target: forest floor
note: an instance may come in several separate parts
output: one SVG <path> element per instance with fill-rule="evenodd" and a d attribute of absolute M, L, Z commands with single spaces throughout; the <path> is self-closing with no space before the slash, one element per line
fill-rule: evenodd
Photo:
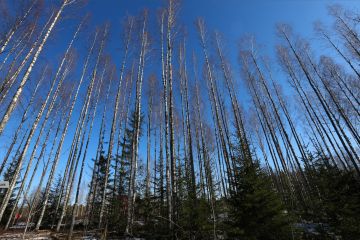
<path fill-rule="evenodd" d="M 67 239 L 67 233 L 58 233 L 53 231 L 47 230 L 41 230 L 37 232 L 30 232 L 26 233 L 25 238 L 23 238 L 23 231 L 21 230 L 10 230 L 6 231 L 0 231 L 0 240 L 18 240 L 22 239 L 41 240 L 63 240 Z M 101 238 L 98 234 L 91 232 L 89 232 L 85 237 L 83 231 L 74 231 L 74 233 L 72 239 L 75 240 L 100 240 Z M 145 239 L 139 238 L 117 237 L 108 237 L 105 239 L 118 240 L 143 240 Z"/>
<path fill-rule="evenodd" d="M 67 238 L 67 233 L 56 233 L 52 231 L 48 230 L 41 230 L 37 232 L 30 232 L 26 233 L 25 237 L 23 237 L 23 231 L 19 230 L 12 230 L 8 231 L 2 232 L 0 234 L 0 240 L 5 240 L 9 239 L 13 240 L 18 239 L 23 239 L 44 240 L 62 240 Z M 89 234 L 89 236 L 84 236 L 82 231 L 80 232 L 74 232 L 73 238 L 71 239 L 78 240 L 76 239 L 90 240 L 94 240 L 101 239 Z"/>

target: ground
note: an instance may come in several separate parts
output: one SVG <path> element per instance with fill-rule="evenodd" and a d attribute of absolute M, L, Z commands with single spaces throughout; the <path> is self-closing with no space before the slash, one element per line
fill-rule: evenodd
<path fill-rule="evenodd" d="M 41 230 L 37 232 L 28 232 L 25 237 L 24 239 L 23 236 L 23 231 L 21 230 L 10 230 L 8 231 L 0 231 L 0 240 L 15 240 L 19 239 L 44 240 L 63 240 L 67 239 L 67 233 L 58 233 L 48 230 Z M 100 240 L 101 238 L 100 234 L 97 233 L 93 231 L 89 232 L 88 232 L 85 236 L 83 231 L 74 231 L 73 238 L 71 239 L 76 240 Z M 139 238 L 117 237 L 109 237 L 109 236 L 105 239 L 112 240 L 144 240 L 146 239 Z"/>
<path fill-rule="evenodd" d="M 42 230 L 35 233 L 36 232 L 30 232 L 26 234 L 25 238 L 23 238 L 23 232 L 18 230 L 11 230 L 9 231 L 1 232 L 0 235 L 0 240 L 11 239 L 11 240 L 18 239 L 22 239 L 43 240 L 49 240 L 47 239 L 59 240 L 66 239 L 67 235 L 68 234 L 61 233 L 57 233 L 47 230 Z M 88 234 L 88 236 L 83 236 L 83 232 L 74 232 L 74 236 L 73 238 L 74 240 L 78 239 L 89 240 L 96 240 L 101 238 L 98 238 L 94 237 L 94 234 Z"/>

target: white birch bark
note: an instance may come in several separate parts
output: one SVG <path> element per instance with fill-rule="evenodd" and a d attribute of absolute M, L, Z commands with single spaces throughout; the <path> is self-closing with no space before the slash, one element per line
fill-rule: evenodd
<path fill-rule="evenodd" d="M 3 201 L 0 207 L 0 221 L 2 218 L 5 210 L 7 206 L 11 196 L 12 192 L 13 191 L 16 184 L 17 179 L 19 176 L 27 151 L 30 146 L 31 140 L 34 135 L 38 125 L 41 119 L 48 102 L 56 81 L 54 80 L 47 95 L 45 100 L 42 105 L 39 112 L 38 113 L 34 122 L 33 123 L 30 131 L 23 149 L 19 157 L 19 161 L 14 174 L 13 179 L 10 184 L 8 188 Z"/>
<path fill-rule="evenodd" d="M 39 0 L 34 0 L 29 7 L 25 12 L 20 18 L 16 20 L 15 24 L 13 26 L 6 35 L 4 40 L 2 42 L 1 40 L 0 54 L 2 54 L 5 50 L 15 33 L 18 29 L 23 23 L 26 19 L 35 5 L 38 1 Z"/>
<path fill-rule="evenodd" d="M 142 31 L 141 44 L 141 49 L 139 58 L 139 62 L 137 78 L 136 85 L 136 91 L 135 114 L 136 119 L 135 122 L 134 137 L 132 145 L 131 168 L 130 181 L 129 185 L 128 198 L 127 221 L 125 232 L 127 234 L 132 234 L 132 228 L 134 217 L 134 205 L 136 194 L 135 188 L 137 168 L 138 162 L 138 147 L 140 131 L 141 113 L 141 101 L 142 87 L 143 77 L 144 71 L 145 57 L 147 50 L 147 35 L 146 28 L 147 12 L 144 13 L 144 18 Z"/>
<path fill-rule="evenodd" d="M 65 196 L 62 210 L 57 226 L 56 231 L 59 232 L 60 228 L 63 218 L 65 215 L 68 203 L 73 186 L 73 183 L 81 153 L 81 150 L 78 156 L 75 161 L 78 150 L 78 145 L 81 134 L 81 131 L 83 131 L 85 123 L 85 119 L 88 114 L 91 99 L 95 81 L 97 74 L 97 70 L 100 59 L 105 43 L 105 39 L 107 35 L 108 27 L 106 25 L 103 35 L 99 51 L 97 55 L 97 59 L 92 74 L 91 81 L 88 87 L 85 103 L 82 110 L 83 114 L 80 124 L 79 133 L 77 137 L 75 149 L 70 169 L 68 182 L 67 186 L 65 190 Z M 85 135 L 85 130 L 81 142 L 81 149 L 82 149 L 84 139 Z M 76 134 L 73 138 L 76 139 Z M 89 114 L 88 118 L 91 116 Z M 73 167 L 75 163 L 75 168 Z M 68 158 L 71 159 L 71 156 Z"/>
<path fill-rule="evenodd" d="M 49 196 L 50 190 L 51 185 L 54 177 L 57 166 L 60 156 L 61 151 L 65 138 L 68 129 L 71 116 L 74 109 L 75 104 L 86 73 L 90 57 L 94 47 L 96 40 L 96 36 L 86 59 L 85 62 L 80 80 L 77 88 L 71 105 L 70 108 L 68 116 L 66 120 L 65 127 L 63 132 L 56 152 L 55 157 L 49 176 L 47 184 L 45 190 L 45 192 L 43 204 L 40 215 L 35 228 L 37 230 L 39 229 L 45 212 Z"/>
<path fill-rule="evenodd" d="M 29 66 L 26 71 L 24 76 L 21 81 L 14 95 L 13 96 L 11 101 L 7 108 L 5 113 L 1 120 L 0 125 L 0 135 L 1 135 L 17 103 L 22 93 L 24 87 L 29 78 L 29 77 L 38 58 L 43 49 L 44 46 L 61 15 L 64 9 L 70 2 L 70 0 L 64 0 L 62 4 L 58 10 L 41 42 L 38 47 L 35 53 Z M 1 209 L 0 212 L 1 213 Z"/>
<path fill-rule="evenodd" d="M 0 167 L 0 174 L 1 174 L 5 166 L 15 144 L 19 135 L 23 125 L 26 121 L 28 116 L 28 112 L 34 101 L 34 99 L 38 90 L 39 87 L 44 78 L 44 76 L 45 70 L 42 76 L 38 82 L 36 86 L 28 104 L 23 114 L 19 125 L 14 135 L 13 140 L 9 147 L 7 152 L 2 163 Z"/>
<path fill-rule="evenodd" d="M 128 50 L 130 42 L 133 25 L 133 20 L 131 17 L 129 20 L 129 27 L 128 32 L 126 37 L 127 37 L 125 49 L 125 53 L 123 59 L 121 69 L 119 82 L 115 101 L 114 114 L 113 112 L 112 124 L 111 128 L 109 144 L 107 160 L 106 164 L 106 168 L 104 184 L 104 190 L 102 198 L 102 202 L 100 210 L 99 223 L 99 229 L 102 225 L 103 217 L 105 209 L 106 201 L 106 189 L 108 182 L 111 157 L 114 144 L 114 140 L 115 128 L 119 104 L 119 101 L 123 76 L 124 71 L 127 58 Z"/>
<path fill-rule="evenodd" d="M 93 113 L 91 121 L 90 126 L 89 132 L 87 138 L 85 149 L 82 160 L 80 172 L 76 191 L 75 200 L 72 211 L 72 217 L 68 238 L 70 240 L 72 239 L 74 224 L 75 226 L 75 218 L 76 212 L 78 208 L 79 199 L 80 187 L 82 179 L 84 169 L 85 161 L 90 140 L 92 133 L 94 121 L 96 116 L 97 108 L 100 96 L 100 92 L 102 85 L 104 77 L 104 74 L 102 74 L 99 85 L 98 86 L 98 90 L 96 98 L 93 109 L 92 110 Z M 105 67 L 103 72 L 104 73 L 105 71 Z"/>

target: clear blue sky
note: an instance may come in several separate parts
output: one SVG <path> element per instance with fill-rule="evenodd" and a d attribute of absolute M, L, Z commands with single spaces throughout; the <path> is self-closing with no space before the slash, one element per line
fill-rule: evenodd
<path fill-rule="evenodd" d="M 263 52 L 273 58 L 274 56 L 274 47 L 278 40 L 274 30 L 277 23 L 284 22 L 292 25 L 294 31 L 308 38 L 313 38 L 313 25 L 314 21 L 321 20 L 326 24 L 330 24 L 330 18 L 327 12 L 327 5 L 335 3 L 339 3 L 345 7 L 359 10 L 360 6 L 360 1 L 354 1 L 298 0 L 182 0 L 177 23 L 184 26 L 188 32 L 188 54 L 194 49 L 199 49 L 199 44 L 197 34 L 195 30 L 194 22 L 199 16 L 205 19 L 209 32 L 217 30 L 223 33 L 227 46 L 227 52 L 232 61 L 234 69 L 234 75 L 239 82 L 239 75 L 237 58 L 238 52 L 238 42 L 242 35 L 250 33 L 255 35 L 259 43 L 263 45 Z M 126 14 L 137 15 L 145 8 L 149 8 L 150 18 L 150 31 L 156 29 L 154 34 L 158 34 L 158 29 L 156 13 L 159 9 L 165 5 L 165 1 L 159 0 L 133 0 L 129 1 L 121 0 L 90 0 L 87 8 L 91 11 L 95 22 L 100 22 L 109 21 L 112 25 L 112 37 L 109 47 L 115 49 L 121 41 L 116 40 L 121 36 L 120 21 Z M 244 90 L 240 86 L 239 91 L 239 97 L 244 100 L 243 105 L 247 105 L 247 98 L 242 96 L 246 94 Z M 146 148 L 146 144 L 140 144 L 140 151 L 141 155 L 145 160 Z M 120 64 L 121 53 L 115 57 Z M 321 50 L 325 49 L 320 43 L 318 46 Z M 158 36 L 153 36 L 158 42 Z M 146 101 L 143 101 L 146 110 Z M 148 69 L 145 74 L 150 74 Z M 143 137 L 143 143 L 146 143 Z M 202 58 L 201 54 L 198 58 Z"/>
<path fill-rule="evenodd" d="M 245 34 L 253 34 L 262 47 L 262 52 L 270 57 L 274 57 L 275 50 L 274 47 L 278 40 L 275 31 L 275 25 L 278 23 L 288 23 L 293 27 L 295 33 L 300 33 L 302 37 L 310 38 L 314 38 L 313 29 L 313 23 L 319 19 L 326 24 L 330 24 L 331 20 L 327 11 L 327 6 L 331 4 L 340 4 L 346 8 L 356 10 L 360 10 L 360 1 L 354 0 L 333 1 L 331 0 L 182 0 L 177 23 L 185 27 L 188 33 L 188 48 L 187 52 L 190 53 L 194 50 L 199 53 L 199 58 L 202 57 L 199 47 L 198 36 L 195 29 L 194 21 L 199 17 L 204 18 L 210 34 L 215 30 L 220 31 L 223 35 L 226 46 L 226 51 L 233 64 L 233 69 L 235 77 L 239 77 L 238 63 L 237 59 L 238 55 L 238 43 L 240 38 Z M 107 21 L 111 22 L 112 26 L 112 36 L 109 46 L 116 62 L 120 64 L 121 56 L 120 51 L 121 19 L 128 14 L 133 15 L 137 15 L 145 8 L 150 9 L 150 29 L 156 30 L 155 34 L 158 34 L 158 29 L 156 13 L 161 8 L 166 5 L 166 1 L 162 0 L 133 0 L 129 1 L 121 0 L 89 0 L 89 4 L 84 11 L 88 10 L 92 13 L 93 23 L 101 23 Z M 314 49 L 320 52 L 326 51 L 326 47 L 321 43 Z M 240 97 L 246 95 L 243 88 L 239 87 L 239 93 Z M 151 36 L 158 41 L 158 35 Z"/>
<path fill-rule="evenodd" d="M 194 22 L 197 17 L 204 17 L 209 31 L 216 30 L 220 31 L 225 37 L 227 52 L 232 62 L 235 77 L 239 82 L 239 75 L 237 59 L 238 49 L 238 42 L 242 35 L 249 33 L 255 35 L 259 43 L 263 45 L 263 53 L 274 58 L 274 46 L 278 41 L 275 32 L 275 25 L 280 22 L 291 24 L 296 33 L 301 33 L 302 37 L 313 38 L 313 22 L 319 20 L 327 24 L 331 24 L 331 20 L 327 13 L 327 5 L 337 3 L 347 8 L 360 10 L 360 1 L 356 0 L 338 1 L 316 0 L 182 0 L 177 22 L 179 24 L 185 26 L 188 32 L 188 54 L 199 47 L 198 39 L 195 29 Z M 92 16 L 88 30 L 92 32 L 95 26 L 107 22 L 111 23 L 111 30 L 110 41 L 105 52 L 111 54 L 119 72 L 121 58 L 122 58 L 121 48 L 122 19 L 127 15 L 139 15 L 144 8 L 149 9 L 149 29 L 151 33 L 158 34 L 158 28 L 156 14 L 161 7 L 165 6 L 166 2 L 161 0 L 88 0 L 88 4 L 81 8 L 65 13 L 71 19 L 66 19 L 57 26 L 51 41 L 42 54 L 42 59 L 56 58 L 63 52 L 78 21 L 73 21 L 90 12 Z M 63 169 L 67 156 L 67 152 L 74 131 L 71 127 L 64 147 L 59 169 Z M 91 142 L 91 148 L 88 154 L 88 159 L 95 156 L 98 126 L 94 130 L 94 136 Z M 248 104 L 245 95 L 245 91 L 239 88 L 240 98 L 244 100 L 242 104 L 246 106 Z M 145 159 L 145 144 L 140 144 L 140 156 Z M 326 51 L 323 45 L 319 44 L 314 47 L 319 51 Z M 149 75 L 154 70 L 150 64 L 150 69 L 145 69 L 145 76 Z M 86 169 L 85 181 L 89 180 L 90 169 Z M 6 145 L 2 143 L 0 156 L 2 156 Z M 83 44 L 78 44 L 78 50 L 82 53 Z M 11 129 L 7 129 L 5 136 L 10 136 Z M 154 41 L 158 43 L 158 35 L 153 35 Z M 9 139 L 0 139 L 0 141 L 9 142 Z M 146 99 L 143 107 L 146 111 Z M 55 3 L 49 0 L 45 3 Z M 79 113 L 75 113 L 76 118 Z"/>
<path fill-rule="evenodd" d="M 185 25 L 190 33 L 194 33 L 194 20 L 198 17 L 204 17 L 209 28 L 221 31 L 229 41 L 230 43 L 235 45 L 239 38 L 245 33 L 252 33 L 258 38 L 259 42 L 272 47 L 276 41 L 275 30 L 275 23 L 284 22 L 291 24 L 297 32 L 301 32 L 304 36 L 312 34 L 312 25 L 314 21 L 319 20 L 326 22 L 330 19 L 328 18 L 326 6 L 336 3 L 348 8 L 360 10 L 360 2 L 356 0 L 331 1 L 327 0 L 182 0 L 178 23 Z M 110 21 L 114 28 L 118 29 L 120 34 L 121 29 L 119 25 L 123 16 L 128 14 L 135 15 L 139 14 L 143 8 L 148 8 L 152 16 L 151 19 L 155 20 L 154 14 L 157 10 L 165 5 L 165 1 L 161 0 L 134 0 L 130 1 L 120 0 L 90 0 L 86 9 L 92 12 L 94 22 L 99 22 Z"/>

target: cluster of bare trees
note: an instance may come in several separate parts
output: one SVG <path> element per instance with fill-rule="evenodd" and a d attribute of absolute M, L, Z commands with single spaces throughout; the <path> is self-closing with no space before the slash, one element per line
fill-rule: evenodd
<path fill-rule="evenodd" d="M 3 13 L 0 40 L 0 116 L 1 160 L 0 170 L 1 178 L 9 182 L 9 188 L 1 192 L 0 220 L 6 230 L 22 218 L 26 223 L 24 234 L 30 229 L 48 228 L 58 232 L 65 228 L 71 240 L 80 218 L 84 232 L 99 229 L 105 238 L 110 230 L 131 235 L 138 231 L 139 221 L 144 220 L 146 226 L 161 226 L 167 237 L 218 238 L 220 222 L 225 220 L 218 215 L 226 210 L 223 205 L 238 190 L 235 183 L 239 177 L 238 160 L 254 158 L 259 159 L 284 203 L 290 209 L 302 204 L 311 206 L 314 199 L 322 197 L 309 170 L 315 168 L 313 154 L 320 156 L 325 165 L 350 173 L 359 179 L 360 113 L 360 57 L 359 14 L 334 6 L 328 8 L 335 24 L 330 28 L 318 22 L 315 28 L 321 44 L 327 44 L 333 56 L 318 56 L 311 43 L 292 32 L 290 26 L 283 24 L 276 26 L 280 42 L 276 47 L 276 59 L 265 57 L 253 36 L 247 36 L 240 40 L 238 59 L 241 73 L 238 77 L 231 68 L 239 66 L 231 62 L 220 33 L 208 31 L 204 19 L 197 19 L 196 24 L 198 49 L 188 50 L 188 38 L 178 20 L 179 2 L 172 0 L 158 14 L 157 29 L 149 31 L 151 15 L 146 9 L 139 17 L 126 17 L 123 25 L 122 60 L 117 71 L 117 65 L 106 52 L 111 25 L 107 24 L 98 27 L 90 33 L 84 33 L 89 17 L 78 20 L 60 58 L 46 60 L 46 64 L 40 61 L 57 41 L 47 43 L 67 10 L 81 4 L 76 0 L 61 0 L 51 13 L 42 10 L 48 7 L 42 1 L 33 0 L 16 7 L 15 17 L 6 8 L 6 1 L 0 3 Z M 246 88 L 251 102 L 245 104 L 240 102 L 239 86 Z M 83 181 L 88 185 L 86 196 L 82 196 Z M 82 216 L 77 216 L 82 205 L 86 206 Z M 52 216 L 51 222 L 43 219 L 47 213 Z M 54 183 L 58 172 L 61 176 L 59 184 Z M 76 50 L 80 44 L 85 45 L 81 51 Z M 53 195 L 55 184 L 58 195 Z M 281 71 L 274 71 L 280 65 Z"/>

